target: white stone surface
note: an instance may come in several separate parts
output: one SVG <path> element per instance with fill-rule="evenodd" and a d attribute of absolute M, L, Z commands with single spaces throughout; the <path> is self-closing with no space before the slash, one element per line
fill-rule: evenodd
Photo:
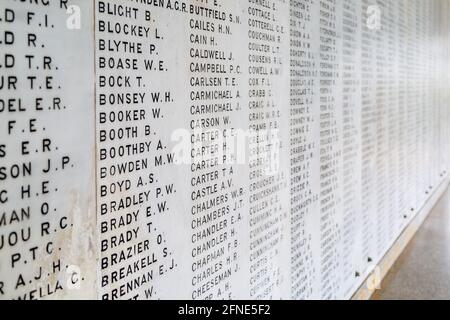
<path fill-rule="evenodd" d="M 0 48 L 1 64 L 0 109 L 0 190 L 2 197 L 0 208 L 0 298 L 25 299 L 96 298 L 96 291 L 97 239 L 95 203 L 95 186 L 94 91 L 93 6 L 85 1 L 71 1 L 71 5 L 77 5 L 81 13 L 75 7 L 71 12 L 57 1 L 31 3 L 11 1 L 1 1 L 0 6 L 1 41 Z M 13 61 L 13 66 L 9 65 L 5 61 Z M 71 30 L 68 26 L 80 27 Z"/>
<path fill-rule="evenodd" d="M 0 201 L 1 208 L 0 233 L 2 239 L 31 227 L 31 240 L 0 246 L 0 298 L 81 298 L 118 299 L 348 299 L 447 174 L 449 161 L 449 30 L 447 1 L 393 0 L 389 1 L 355 0 L 168 1 L 126 2 L 116 0 L 68 1 L 80 8 L 81 29 L 69 30 L 65 22 L 76 23 L 77 8 L 68 13 L 55 1 L 49 6 L 4 1 L 0 5 L 0 28 L 14 33 L 14 43 L 9 46 L 7 33 L 0 33 L 0 100 L 21 99 L 26 111 L 19 112 L 0 106 Z M 46 108 L 56 96 L 67 109 L 34 111 L 34 100 L 41 97 Z M 9 222 L 12 211 L 30 206 L 30 219 Z M 52 58 L 52 70 L 42 70 L 42 58 L 47 55 Z M 31 185 L 31 198 L 20 199 L 20 188 Z M 27 34 L 37 34 L 37 48 L 27 46 Z M 18 77 L 17 87 L 8 87 L 4 74 Z M 58 282 L 64 287 L 53 294 L 40 294 Z M 16 58 L 14 67 L 6 68 L 4 57 L 10 54 Z M 68 286 L 67 278 L 81 279 L 81 288 Z M 32 174 L 23 174 L 22 163 L 32 162 Z M 20 154 L 23 141 L 29 141 L 30 155 Z M 52 139 L 50 152 L 41 151 L 44 139 Z M 50 157 L 54 173 L 41 172 Z M 10 169 L 19 164 L 21 177 L 13 178 Z M 46 76 L 52 76 L 53 89 L 44 89 Z M 31 278 L 43 267 L 44 277 L 38 282 Z M 39 212 L 43 203 L 49 204 L 50 213 L 43 215 Z M 61 261 L 61 271 L 51 272 L 52 263 Z M 41 227 L 50 222 L 49 234 L 41 235 Z M 42 195 L 42 183 L 48 181 L 49 194 Z M 55 250 L 50 255 L 43 251 L 49 242 Z M 30 260 L 30 248 L 37 246 L 36 257 Z M 63 171 L 60 162 L 67 156 L 70 161 Z M 27 76 L 37 76 L 34 89 Z M 61 220 L 70 225 L 62 230 L 58 226 Z M 15 287 L 20 274 L 25 284 Z M 30 132 L 30 119 L 36 127 L 37 132 Z M 10 11 L 14 12 L 14 22 L 7 20 Z M 30 70 L 26 56 L 33 55 Z M 12 268 L 11 258 L 21 257 Z"/>

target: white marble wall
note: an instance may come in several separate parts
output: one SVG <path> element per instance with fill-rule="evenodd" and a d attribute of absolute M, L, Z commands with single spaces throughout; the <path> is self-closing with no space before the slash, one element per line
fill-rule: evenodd
<path fill-rule="evenodd" d="M 93 5 L 83 1 L 75 2 L 83 13 L 76 19 L 69 19 L 79 15 L 69 5 L 55 1 L 1 1 L 0 6 L 1 39 L 0 44 L 0 131 L 0 198 L 0 298 L 30 299 L 96 297 L 96 277 L 98 234 L 96 225 L 95 168 L 95 141 L 94 86 Z"/>
<path fill-rule="evenodd" d="M 447 175 L 449 167 L 450 105 L 448 1 L 442 0 L 290 0 L 227 1 L 213 0 L 124 2 L 119 0 L 17 1 L 4 0 L 0 4 L 0 255 L 0 299 L 98 298 L 103 299 L 348 299 Z"/>

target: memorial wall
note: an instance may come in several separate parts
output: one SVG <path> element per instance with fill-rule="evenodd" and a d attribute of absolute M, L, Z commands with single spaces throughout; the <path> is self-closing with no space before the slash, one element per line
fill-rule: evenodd
<path fill-rule="evenodd" d="M 450 0 L 103 0 L 0 0 L 0 299 L 349 299 L 448 175 L 450 159 Z"/>

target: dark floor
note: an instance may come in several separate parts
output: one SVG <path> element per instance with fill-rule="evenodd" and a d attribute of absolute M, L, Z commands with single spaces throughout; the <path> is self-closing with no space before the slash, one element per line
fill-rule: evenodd
<path fill-rule="evenodd" d="M 390 271 L 383 282 L 382 289 L 374 294 L 373 299 L 378 300 L 411 300 L 450 299 L 450 188 L 440 200 L 416 235 Z"/>

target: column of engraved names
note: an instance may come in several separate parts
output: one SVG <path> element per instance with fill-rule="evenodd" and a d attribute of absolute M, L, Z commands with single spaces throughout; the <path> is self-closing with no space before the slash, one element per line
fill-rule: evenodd
<path fill-rule="evenodd" d="M 433 111 L 431 129 L 433 132 L 431 145 L 432 145 L 428 151 L 428 157 L 433 163 L 432 169 L 429 177 L 430 187 L 435 188 L 440 181 L 442 153 L 444 149 L 440 147 L 441 141 L 441 127 L 440 123 L 441 119 L 440 112 L 441 108 L 439 90 L 439 72 L 441 71 L 440 66 L 441 61 L 440 58 L 440 50 L 442 46 L 442 43 L 436 43 L 433 47 L 431 55 L 428 58 L 428 63 L 430 75 L 430 81 L 429 85 L 430 95 L 430 101 L 435 107 Z M 440 2 L 433 2 L 429 4 L 429 10 L 427 20 L 429 26 L 427 39 L 430 39 L 435 34 L 441 35 L 439 28 L 442 22 L 439 9 Z M 440 17 L 437 21 L 432 18 L 434 17 Z M 439 156 L 434 156 L 435 151 Z"/>
<path fill-rule="evenodd" d="M 363 267 L 368 267 L 373 262 L 375 250 L 374 245 L 375 238 L 374 229 L 376 212 L 375 193 L 376 184 L 375 175 L 376 137 L 376 123 L 375 94 L 373 89 L 376 85 L 375 80 L 375 68 L 374 64 L 375 58 L 375 31 L 367 24 L 369 8 L 373 5 L 371 0 L 361 0 L 361 15 L 364 22 L 362 24 L 361 47 L 361 146 L 362 150 L 361 159 L 361 202 L 362 206 L 361 210 L 362 214 L 362 248 L 363 262 L 368 263 Z"/>
<path fill-rule="evenodd" d="M 450 139 L 448 138 L 450 135 L 450 125 L 448 125 L 450 117 L 450 110 L 446 107 L 450 101 L 450 74 L 442 71 L 450 69 L 450 4 L 446 1 L 441 1 L 440 6 L 442 8 L 441 13 L 441 31 L 443 42 L 441 49 L 441 60 L 444 67 L 441 69 L 441 73 L 439 79 L 440 83 L 443 83 L 441 94 L 443 95 L 440 103 L 443 107 L 444 111 L 441 111 L 441 116 L 442 140 L 443 147 L 444 155 L 443 163 L 448 163 L 450 160 Z M 448 172 L 447 165 L 443 165 L 442 175 L 445 176 Z"/>
<path fill-rule="evenodd" d="M 408 192 L 407 177 L 407 134 L 406 129 L 407 121 L 407 73 L 408 67 L 407 63 L 406 30 L 406 10 L 405 3 L 407 0 L 397 1 L 398 10 L 398 14 L 396 18 L 396 23 L 398 27 L 398 100 L 398 157 L 399 161 L 398 166 L 398 192 L 399 196 L 398 201 L 398 215 L 397 219 L 399 222 L 398 229 L 401 229 L 405 221 L 405 218 L 410 209 L 407 196 Z"/>
<path fill-rule="evenodd" d="M 443 40 L 444 41 L 443 50 L 443 61 L 444 68 L 441 69 L 449 70 L 450 66 L 450 5 L 447 1 L 442 1 L 441 4 L 442 8 L 443 8 L 441 12 L 442 16 Z M 443 141 L 446 141 L 444 147 L 445 155 L 445 163 L 448 163 L 450 160 L 449 155 L 450 157 L 450 124 L 450 110 L 444 107 L 446 111 L 443 114 L 444 122 L 442 126 L 444 129 L 443 137 Z M 444 106 L 448 105 L 450 102 L 450 73 L 446 73 L 442 75 L 441 81 L 444 83 L 444 87 L 443 96 Z M 445 168 L 443 174 L 447 174 L 448 170 L 449 169 Z"/>
<path fill-rule="evenodd" d="M 400 197 L 398 192 L 399 188 L 399 168 L 398 164 L 399 148 L 398 140 L 399 136 L 398 126 L 399 122 L 399 80 L 398 73 L 399 68 L 398 51 L 398 35 L 399 31 L 398 22 L 399 17 L 398 6 L 398 2 L 392 1 L 386 2 L 386 22 L 385 26 L 387 30 L 387 86 L 388 90 L 387 101 L 387 111 L 388 151 L 388 174 L 387 181 L 388 189 L 387 194 L 388 198 L 387 200 L 388 206 L 387 210 L 388 214 L 388 233 L 389 244 L 394 240 L 398 232 L 398 217 Z"/>
<path fill-rule="evenodd" d="M 387 52 L 386 48 L 387 44 L 387 16 L 385 1 L 381 0 L 376 0 L 376 7 L 381 13 L 380 27 L 375 30 L 375 42 L 376 46 L 375 57 L 376 84 L 375 89 L 376 117 L 377 121 L 376 130 L 376 199 L 376 250 L 377 258 L 385 252 L 388 239 L 388 229 L 387 192 L 388 188 L 387 181 L 387 158 L 389 150 L 387 149 L 388 135 L 386 123 L 388 123 L 387 103 L 386 99 L 387 95 Z"/>
<path fill-rule="evenodd" d="M 419 123 L 420 139 L 420 151 L 421 156 L 419 164 L 421 169 L 422 175 L 420 182 L 420 189 L 422 201 L 426 201 L 431 190 L 430 174 L 434 167 L 433 159 L 429 158 L 429 148 L 433 146 L 433 141 L 432 137 L 434 132 L 432 120 L 436 106 L 431 99 L 430 75 L 429 58 L 431 56 L 433 45 L 427 45 L 429 27 L 428 23 L 429 13 L 429 7 L 432 2 L 423 2 L 423 1 L 418 4 L 418 11 L 420 15 L 418 23 L 420 32 L 418 41 L 420 42 L 420 55 L 421 93 L 421 101 L 419 109 L 419 117 L 422 121 Z"/>
<path fill-rule="evenodd" d="M 432 75 L 431 78 L 431 87 L 432 101 L 436 107 L 433 117 L 433 121 L 435 129 L 434 136 L 433 146 L 432 150 L 438 149 L 439 158 L 434 159 L 434 169 L 430 176 L 430 181 L 434 189 L 441 179 L 442 169 L 441 165 L 443 157 L 444 148 L 441 148 L 442 140 L 442 128 L 441 123 L 443 115 L 441 100 L 440 88 L 439 83 L 443 83 L 440 79 L 440 74 L 442 71 L 440 67 L 442 63 L 440 54 L 445 41 L 443 43 L 435 45 L 432 56 L 429 59 L 429 63 Z M 430 5 L 430 14 L 428 18 L 430 23 L 429 38 L 431 38 L 433 34 L 438 34 L 442 38 L 442 34 L 440 30 L 442 23 L 442 18 L 440 15 L 440 7 L 441 3 L 438 1 Z M 439 17 L 439 21 L 435 21 L 431 18 L 436 16 Z M 432 152 L 430 152 L 429 157 L 433 158 Z M 434 61 L 438 61 L 440 63 L 435 63 Z"/>
<path fill-rule="evenodd" d="M 338 14 L 342 11 L 342 7 L 332 0 L 321 0 L 320 5 L 320 93 L 320 235 L 321 253 L 320 262 L 321 288 L 321 299 L 332 299 L 337 297 L 341 286 L 340 282 L 341 228 L 340 218 L 341 210 L 341 180 L 340 173 L 342 154 L 341 120 L 340 95 L 342 97 L 340 77 L 340 49 L 341 39 L 339 39 L 341 31 Z"/>
<path fill-rule="evenodd" d="M 313 298 L 315 293 L 314 286 L 316 278 L 316 269 L 313 238 L 315 230 L 310 222 L 316 217 L 318 201 L 317 175 L 318 144 L 316 140 L 318 130 L 317 107 L 318 81 L 317 49 L 318 45 L 315 36 L 318 30 L 314 17 L 318 14 L 317 2 L 310 0 L 290 0 L 290 167 L 291 225 L 291 277 L 292 281 L 291 290 L 291 298 L 303 300 Z"/>
<path fill-rule="evenodd" d="M 420 7 L 421 1 L 417 0 L 413 0 L 411 3 L 411 9 L 412 17 L 411 22 L 413 33 L 412 32 L 413 55 L 414 65 L 413 69 L 414 76 L 412 77 L 413 85 L 415 89 L 411 96 L 414 100 L 411 104 L 411 112 L 413 116 L 411 124 L 412 136 L 412 146 L 414 150 L 413 155 L 414 155 L 413 159 L 412 174 L 415 187 L 414 201 L 417 208 L 418 208 L 422 205 L 423 195 L 422 181 L 423 175 L 423 169 L 421 165 L 422 155 L 422 128 L 421 109 L 423 93 L 422 92 L 422 72 L 421 68 L 422 64 L 421 57 L 421 45 L 420 40 L 421 36 L 420 19 L 421 14 Z"/>
<path fill-rule="evenodd" d="M 170 177 L 161 178 L 162 172 L 173 163 L 173 156 L 167 149 L 168 138 L 159 134 L 156 128 L 166 121 L 164 117 L 165 110 L 173 104 L 170 88 L 161 88 L 157 79 L 165 76 L 168 69 L 163 56 L 159 54 L 159 46 L 164 37 L 156 26 L 158 22 L 151 7 L 113 1 L 96 1 L 96 34 L 97 106 L 98 180 L 98 211 L 100 231 L 101 271 L 100 295 L 102 299 L 153 299 L 158 297 L 159 290 L 154 286 L 154 282 L 161 279 L 177 267 L 167 243 L 165 229 L 159 227 L 171 213 L 168 203 L 177 191 Z"/>
<path fill-rule="evenodd" d="M 416 157 L 415 174 L 417 190 L 416 189 L 417 205 L 421 206 L 424 199 L 426 190 L 425 187 L 427 172 L 427 168 L 424 167 L 425 155 L 425 147 L 427 134 L 425 129 L 428 121 L 428 115 L 431 112 L 432 106 L 428 106 L 427 110 L 427 114 L 423 114 L 423 108 L 426 98 L 427 92 L 425 87 L 427 74 L 426 73 L 426 61 L 424 55 L 424 39 L 425 29 L 423 24 L 425 15 L 426 13 L 423 7 L 424 2 L 419 0 L 411 2 L 414 4 L 415 19 L 414 23 L 416 31 L 415 37 L 416 49 L 415 54 L 417 58 L 415 66 L 417 78 L 416 83 L 417 89 L 415 92 L 417 98 L 415 106 L 416 118 L 414 127 L 415 133 Z M 428 168 L 431 163 L 427 163 Z"/>
<path fill-rule="evenodd" d="M 360 189 L 361 173 L 361 114 L 360 110 L 361 98 L 361 58 L 359 49 L 361 44 L 361 21 L 359 9 L 359 5 L 351 0 L 342 1 L 343 9 L 343 47 L 342 54 L 343 68 L 342 72 L 343 82 L 343 102 L 342 106 L 343 136 L 343 149 L 342 153 L 343 161 L 343 232 L 342 236 L 343 244 L 343 252 L 342 256 L 343 266 L 343 295 L 348 296 L 353 288 L 356 280 L 361 276 L 360 264 L 361 238 L 358 237 L 361 226 L 361 193 Z"/>
<path fill-rule="evenodd" d="M 431 120 L 430 117 L 432 114 L 434 106 L 428 100 L 429 91 L 427 87 L 429 74 L 427 63 L 427 58 L 429 54 L 428 50 L 433 46 L 425 45 L 427 37 L 427 27 L 426 23 L 427 9 L 428 2 L 418 1 L 415 8 L 416 12 L 417 44 L 417 74 L 418 78 L 417 82 L 418 90 L 416 129 L 417 159 L 417 166 L 419 173 L 417 180 L 418 205 L 422 206 L 427 197 L 429 184 L 428 179 L 429 172 L 432 167 L 432 161 L 427 160 L 427 149 L 432 143 L 428 140 L 432 130 L 427 130 Z"/>
<path fill-rule="evenodd" d="M 92 173 L 92 160 L 89 153 L 92 147 L 88 136 L 90 128 L 87 124 L 91 118 L 86 107 L 89 100 L 89 90 L 82 83 L 89 79 L 90 65 L 82 52 L 68 64 L 64 56 L 66 49 L 74 50 L 73 44 L 57 38 L 79 41 L 79 46 L 89 51 L 88 37 L 82 39 L 77 31 L 70 31 L 66 25 L 66 12 L 69 7 L 68 1 L 54 2 L 23 2 L 1 1 L 0 6 L 0 116 L 0 252 L 1 259 L 0 272 L 0 298 L 29 299 L 49 299 L 64 296 L 71 289 L 76 289 L 91 267 L 86 264 L 77 266 L 78 250 L 69 251 L 69 246 L 77 245 L 81 251 L 86 248 L 84 242 L 76 242 L 80 230 L 96 223 L 88 217 L 88 193 L 94 184 L 90 177 Z M 79 65 L 87 67 L 67 79 Z M 86 94 L 85 98 L 78 98 L 76 91 Z M 87 15 L 90 6 L 83 6 Z M 80 206 L 78 211 L 70 207 Z M 92 292 L 86 290 L 86 297 Z"/>
<path fill-rule="evenodd" d="M 415 54 L 417 50 L 416 45 L 415 10 L 415 0 L 411 1 L 406 1 L 405 7 L 406 15 L 406 50 L 406 60 L 408 68 L 407 71 L 407 91 L 406 100 L 407 104 L 406 121 L 406 142 L 407 176 L 407 183 L 408 187 L 407 191 L 410 210 L 406 216 L 406 223 L 414 216 L 417 209 L 417 192 L 416 177 L 419 175 L 416 169 L 417 147 L 415 143 L 416 139 L 416 109 L 418 95 L 416 95 L 417 87 L 417 81 L 416 68 L 417 62 Z"/>
<path fill-rule="evenodd" d="M 445 65 L 445 49 L 447 45 L 447 41 L 445 39 L 444 26 L 446 22 L 442 19 L 444 15 L 441 11 L 445 4 L 441 2 L 436 2 L 432 15 L 440 17 L 440 20 L 434 24 L 434 31 L 439 34 L 442 39 L 444 39 L 437 49 L 436 58 L 439 62 L 434 65 L 436 74 L 434 79 L 435 83 L 440 83 L 444 85 L 436 87 L 436 102 L 439 107 L 438 108 L 436 117 L 440 119 L 436 120 L 439 127 L 440 128 L 438 136 L 438 145 L 441 151 L 440 154 L 440 158 L 438 164 L 438 175 L 436 179 L 440 180 L 444 174 L 447 154 L 446 152 L 445 139 L 445 132 L 447 128 L 443 125 L 447 115 L 447 111 L 445 107 L 445 91 L 445 77 L 443 74 L 442 66 Z"/>
<path fill-rule="evenodd" d="M 449 127 L 446 125 L 448 120 L 449 112 L 446 106 L 446 103 L 449 96 L 448 85 L 448 73 L 444 70 L 448 70 L 450 61 L 448 59 L 449 48 L 448 33 L 450 31 L 448 27 L 449 23 L 448 19 L 449 13 L 449 3 L 445 1 L 439 1 L 436 5 L 436 11 L 433 13 L 441 18 L 436 24 L 437 31 L 440 35 L 442 42 L 439 46 L 438 61 L 441 62 L 435 65 L 438 70 L 438 74 L 436 76 L 436 81 L 442 85 L 437 88 L 438 92 L 438 103 L 440 107 L 439 109 L 440 141 L 439 146 L 441 150 L 441 159 L 439 167 L 440 179 L 446 175 L 446 163 L 448 163 L 448 157 L 450 154 L 448 151 L 448 139 L 447 139 Z"/>
<path fill-rule="evenodd" d="M 239 225 L 243 218 L 244 186 L 239 178 L 242 174 L 236 162 L 237 156 L 234 152 L 236 130 L 242 127 L 239 114 L 241 110 L 240 103 L 241 66 L 235 58 L 236 49 L 232 46 L 241 24 L 241 18 L 232 11 L 233 6 L 229 6 L 225 1 L 198 1 L 198 4 L 190 5 L 189 30 L 189 60 L 186 66 L 190 73 L 189 83 L 190 109 L 189 128 L 192 133 L 191 197 L 192 261 L 191 269 L 192 273 L 192 299 L 232 299 L 237 297 L 230 280 L 240 270 L 238 250 L 240 246 L 238 235 L 242 230 Z"/>
<path fill-rule="evenodd" d="M 279 141 L 280 123 L 284 106 L 280 105 L 282 94 L 272 90 L 278 81 L 282 81 L 283 56 L 283 50 L 282 46 L 286 31 L 283 26 L 285 17 L 281 17 L 281 11 L 286 4 L 281 0 L 250 2 L 248 6 L 248 31 L 249 51 L 248 55 L 249 95 L 249 128 L 252 133 L 249 145 L 250 169 L 250 184 L 249 188 L 250 216 L 250 299 L 273 299 L 283 279 L 279 265 L 284 262 L 279 261 L 280 245 L 284 237 L 283 223 L 287 215 L 287 205 L 281 202 L 281 196 L 287 186 L 286 175 L 283 169 L 277 167 L 282 147 Z"/>
<path fill-rule="evenodd" d="M 422 114 L 426 121 L 424 125 L 424 132 L 426 136 L 424 140 L 424 154 L 425 154 L 423 166 L 426 173 L 426 177 L 423 185 L 424 191 L 425 201 L 433 190 L 438 172 L 437 168 L 438 166 L 437 160 L 439 159 L 439 148 L 435 148 L 437 141 L 437 135 L 439 126 L 436 117 L 439 106 L 435 98 L 435 90 L 438 86 L 433 83 L 435 72 L 433 61 L 439 61 L 435 55 L 437 47 L 436 44 L 430 46 L 426 45 L 433 34 L 437 34 L 436 30 L 433 30 L 434 21 L 431 19 L 433 11 L 433 6 L 437 2 L 423 2 L 423 25 L 424 31 L 423 46 L 424 50 L 423 55 L 423 59 L 425 63 L 424 70 L 426 76 L 425 89 L 426 91 L 425 100 L 422 106 Z M 433 106 L 430 111 L 426 106 Z"/>

